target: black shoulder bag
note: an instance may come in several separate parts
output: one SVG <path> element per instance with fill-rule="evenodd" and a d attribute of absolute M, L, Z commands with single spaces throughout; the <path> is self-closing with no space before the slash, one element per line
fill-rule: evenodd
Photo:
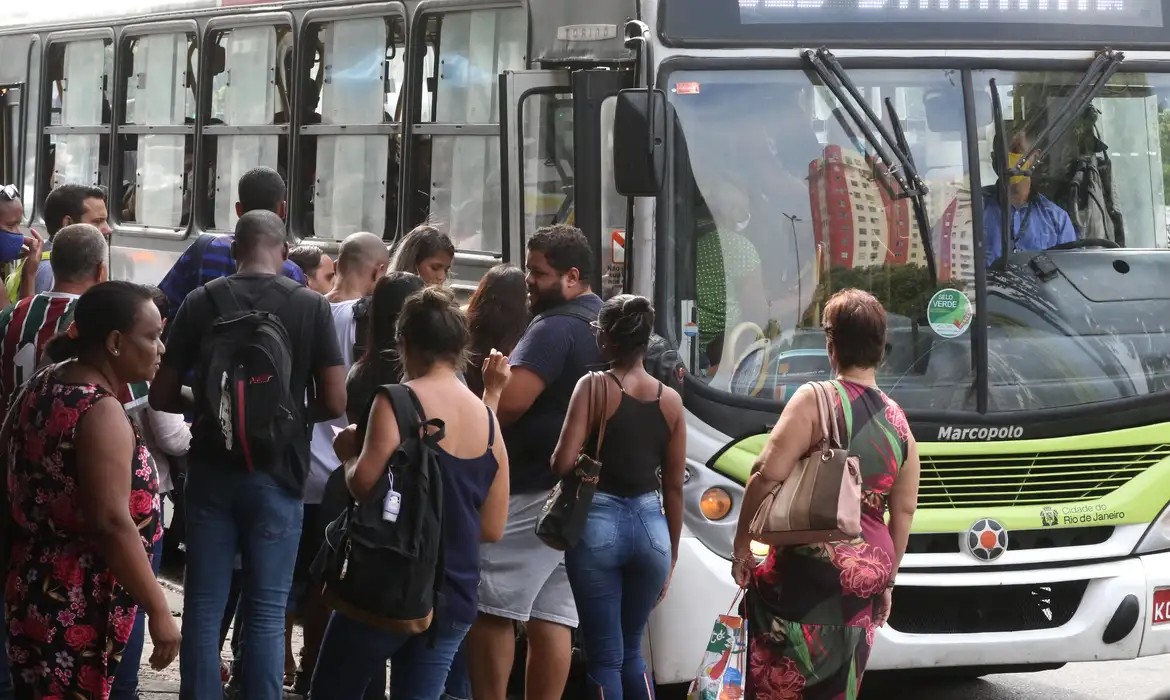
<path fill-rule="evenodd" d="M 587 454 L 583 446 L 572 471 L 563 477 L 551 491 L 537 521 L 536 534 L 547 546 L 564 551 L 572 548 L 579 542 L 596 491 L 602 466 L 600 457 L 608 416 L 608 388 L 603 374 L 592 371 L 589 375 L 589 409 L 590 423 L 597 425 L 597 443 L 592 457 Z M 594 395 L 598 388 L 600 378 L 601 399 L 599 415 L 594 413 Z"/>

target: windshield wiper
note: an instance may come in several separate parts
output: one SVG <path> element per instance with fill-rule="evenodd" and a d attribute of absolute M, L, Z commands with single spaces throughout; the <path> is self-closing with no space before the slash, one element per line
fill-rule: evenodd
<path fill-rule="evenodd" d="M 895 194 L 896 198 L 910 198 L 922 242 L 929 276 L 933 285 L 937 286 L 937 275 L 929 220 L 924 199 L 929 190 L 918 174 L 892 100 L 886 99 L 886 108 L 895 131 L 892 135 L 875 111 L 855 85 L 830 51 L 823 47 L 815 51 L 807 50 L 801 55 L 838 102 L 843 107 L 882 162 L 890 176 L 894 178 L 901 192 Z"/>
<path fill-rule="evenodd" d="M 1104 89 L 1124 60 L 1124 54 L 1106 49 L 1100 52 L 1083 75 L 1064 106 L 1059 116 L 1033 137 L 1027 151 L 1013 164 L 1009 162 L 1008 143 L 1001 102 L 995 78 L 989 80 L 995 126 L 995 136 L 1000 156 L 1000 174 L 997 186 L 997 198 L 1000 203 L 1001 255 L 997 269 L 1004 269 L 1009 254 L 1011 213 L 1009 204 L 1009 181 L 1012 176 L 1021 175 L 1031 177 L 1039 162 L 1046 154 L 1049 147 L 1059 142 L 1083 111 Z M 1026 134 L 1032 134 L 1026 123 L 1021 131 Z"/>
<path fill-rule="evenodd" d="M 1099 53 L 1085 73 L 1068 99 L 1059 117 L 1050 123 L 1031 140 L 1031 148 L 1014 164 L 1015 174 L 1031 174 L 1036 164 L 1030 160 L 1043 154 L 1053 145 L 1059 142 L 1085 108 L 1106 86 L 1111 77 L 1116 73 L 1124 59 L 1124 54 L 1106 49 Z M 1026 124 L 1023 132 L 1031 133 Z M 1024 169 L 1029 163 L 1031 167 Z"/>

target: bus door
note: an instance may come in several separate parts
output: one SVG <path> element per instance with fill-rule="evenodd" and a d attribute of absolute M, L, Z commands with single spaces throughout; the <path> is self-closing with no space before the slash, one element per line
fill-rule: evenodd
<path fill-rule="evenodd" d="M 604 297 L 623 291 L 626 285 L 626 258 L 627 200 L 615 192 L 611 159 L 614 94 L 627 84 L 629 73 L 622 71 L 596 69 L 588 70 L 532 70 L 501 73 L 501 159 L 504 181 L 502 210 L 505 260 L 523 266 L 526 239 L 540 227 L 564 223 L 580 228 L 589 239 L 595 255 L 592 285 Z"/>

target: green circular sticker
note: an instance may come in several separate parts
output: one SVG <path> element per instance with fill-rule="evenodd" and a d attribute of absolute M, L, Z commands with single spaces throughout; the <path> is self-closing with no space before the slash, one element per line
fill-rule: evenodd
<path fill-rule="evenodd" d="M 964 334 L 969 328 L 973 315 L 970 301 L 965 294 L 958 290 L 952 289 L 942 289 L 935 293 L 929 301 L 927 316 L 929 324 L 936 334 L 944 338 L 955 338 Z"/>

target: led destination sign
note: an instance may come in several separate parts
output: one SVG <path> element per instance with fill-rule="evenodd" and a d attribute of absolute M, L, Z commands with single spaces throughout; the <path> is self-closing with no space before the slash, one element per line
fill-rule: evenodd
<path fill-rule="evenodd" d="M 962 22 L 1004 24 L 1035 23 L 1075 25 L 1147 27 L 1162 25 L 1162 4 L 1160 0 L 738 0 L 741 24 L 826 23 L 907 23 Z"/>

